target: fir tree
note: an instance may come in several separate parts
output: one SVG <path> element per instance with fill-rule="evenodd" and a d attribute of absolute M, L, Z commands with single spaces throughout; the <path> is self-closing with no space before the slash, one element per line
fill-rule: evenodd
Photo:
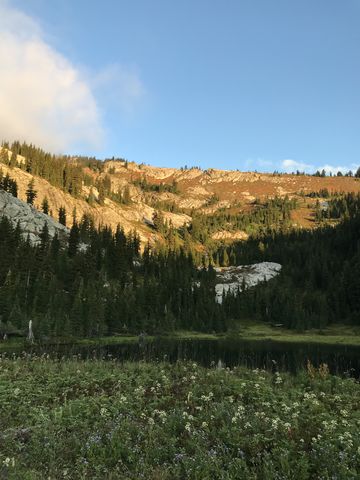
<path fill-rule="evenodd" d="M 44 214 L 48 215 L 49 213 L 49 203 L 47 197 L 45 196 L 42 202 L 42 203 L 41 207 Z"/>
<path fill-rule="evenodd" d="M 61 206 L 59 209 L 58 215 L 59 223 L 65 226 L 66 226 L 66 211 L 65 207 Z"/>
<path fill-rule="evenodd" d="M 34 179 L 32 178 L 29 183 L 26 192 L 26 200 L 28 204 L 33 205 L 34 203 L 34 201 L 37 195 L 37 193 L 34 188 Z"/>

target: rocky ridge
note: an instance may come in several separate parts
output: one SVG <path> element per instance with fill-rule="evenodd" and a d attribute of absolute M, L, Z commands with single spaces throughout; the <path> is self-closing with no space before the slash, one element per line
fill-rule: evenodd
<path fill-rule="evenodd" d="M 75 197 L 52 185 L 42 178 L 34 176 L 20 168 L 14 168 L 1 164 L 0 168 L 18 182 L 18 197 L 25 201 L 25 193 L 29 182 L 32 178 L 37 195 L 34 206 L 40 211 L 43 199 L 47 197 L 50 207 L 50 215 L 57 220 L 59 207 L 66 207 L 69 227 L 74 210 L 78 220 L 85 214 L 91 215 L 96 224 L 108 225 L 114 229 L 119 223 L 127 233 L 132 230 L 138 231 L 142 244 L 158 242 L 162 237 L 152 226 L 152 219 L 155 211 L 162 210 L 165 221 L 177 228 L 191 221 L 192 211 L 201 210 L 204 214 L 213 213 L 222 209 L 230 209 L 234 212 L 248 211 L 254 207 L 256 201 L 279 196 L 299 199 L 299 207 L 291 213 L 294 226 L 309 228 L 316 226 L 313 219 L 313 215 L 316 199 L 305 197 L 307 193 L 327 189 L 331 192 L 360 192 L 360 179 L 352 177 L 316 177 L 307 175 L 271 174 L 252 172 L 229 171 L 216 169 L 202 170 L 198 168 L 182 169 L 156 167 L 128 162 L 114 160 L 105 162 L 101 171 L 94 171 L 84 166 L 84 172 L 93 179 L 94 185 L 90 187 L 83 184 L 81 194 Z M 131 201 L 127 204 L 122 204 L 107 197 L 101 205 L 96 199 L 100 196 L 95 184 L 107 176 L 110 181 L 112 194 L 123 193 L 127 188 Z M 214 233 L 213 239 L 219 241 L 240 240 L 247 238 L 242 232 L 234 232 L 230 229 Z M 177 184 L 177 193 L 161 190 L 145 191 L 139 184 L 139 180 L 145 180 L 149 186 Z M 24 157 L 18 156 L 18 166 L 24 163 Z M 89 203 L 88 199 L 92 193 L 96 202 Z"/>
<path fill-rule="evenodd" d="M 40 244 L 40 235 L 46 223 L 48 228 L 49 236 L 54 237 L 56 233 L 60 240 L 66 240 L 69 232 L 67 228 L 48 215 L 38 211 L 38 210 L 8 193 L 0 189 L 0 217 L 7 217 L 14 226 L 19 225 L 25 238 L 28 237 L 32 244 Z"/>

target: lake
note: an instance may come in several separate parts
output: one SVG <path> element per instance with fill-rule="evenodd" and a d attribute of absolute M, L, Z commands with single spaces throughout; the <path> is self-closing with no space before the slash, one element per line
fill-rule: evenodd
<path fill-rule="evenodd" d="M 308 360 L 316 367 L 325 362 L 333 374 L 360 377 L 360 346 L 330 345 L 319 343 L 295 343 L 266 340 L 246 340 L 226 338 L 222 339 L 179 339 L 159 337 L 154 340 L 147 340 L 131 343 L 86 346 L 77 344 L 36 346 L 27 348 L 26 351 L 39 354 L 46 353 L 57 356 L 66 356 L 79 355 L 83 358 L 95 357 L 116 358 L 122 361 L 164 361 L 191 360 L 207 367 L 218 365 L 231 367 L 240 365 L 252 368 L 263 368 L 269 370 L 276 368 L 294 373 L 299 370 L 305 368 Z"/>

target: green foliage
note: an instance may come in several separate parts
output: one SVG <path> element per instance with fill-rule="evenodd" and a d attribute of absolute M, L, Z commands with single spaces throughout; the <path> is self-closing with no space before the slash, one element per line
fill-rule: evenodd
<path fill-rule="evenodd" d="M 263 479 L 292 478 L 299 480 L 314 478 L 356 478 L 360 467 L 359 384 L 352 380 L 330 376 L 324 364 L 318 370 L 309 365 L 308 370 L 295 376 L 241 368 L 227 369 L 205 369 L 193 363 L 168 364 L 126 363 L 121 365 L 110 359 L 106 361 L 77 359 L 57 361 L 29 355 L 25 358 L 2 359 L 0 374 L 1 393 L 0 414 L 1 433 L 0 472 L 4 478 L 36 479 L 40 478 L 143 479 Z"/>
<path fill-rule="evenodd" d="M 76 197 L 80 196 L 82 189 L 82 182 L 87 178 L 91 183 L 91 177 L 85 173 L 84 169 L 88 168 L 96 172 L 101 172 L 104 164 L 94 158 L 84 157 L 79 157 L 75 159 L 65 156 L 55 156 L 45 151 L 30 144 L 15 141 L 10 145 L 6 144 L 8 149 L 13 152 L 10 161 L 10 166 L 17 166 L 16 162 L 11 160 L 19 155 L 25 156 L 25 163 L 21 164 L 20 167 L 33 175 L 43 178 L 56 187 L 60 188 Z M 0 161 L 5 162 L 5 156 L 3 152 Z M 3 151 L 7 157 L 7 152 Z"/>
<path fill-rule="evenodd" d="M 0 189 L 1 189 L 9 193 L 15 197 L 17 197 L 18 193 L 18 188 L 16 180 L 10 178 L 9 174 L 6 174 L 4 177 L 2 169 L 0 169 Z"/>
<path fill-rule="evenodd" d="M 218 211 L 213 214 L 204 214 L 196 211 L 192 212 L 192 222 L 188 229 L 192 239 L 206 245 L 211 244 L 211 235 L 216 232 L 222 230 L 230 230 L 228 231 L 242 230 L 250 234 L 255 234 L 259 235 L 264 234 L 270 230 L 285 230 L 290 228 L 291 224 L 291 210 L 296 209 L 296 199 L 289 200 L 288 197 L 282 198 L 276 197 L 256 206 L 254 210 L 246 213 L 240 212 L 231 214 L 229 210 L 223 209 Z"/>
<path fill-rule="evenodd" d="M 255 318 L 275 324 L 280 323 L 287 327 L 302 330 L 310 328 L 322 328 L 331 323 L 347 323 L 360 326 L 360 241 L 360 195 L 347 195 L 338 200 L 330 200 L 329 212 L 333 212 L 338 207 L 339 216 L 343 211 L 343 221 L 337 226 L 327 226 L 311 231 L 294 231 L 286 233 L 270 233 L 261 238 L 261 249 L 258 237 L 252 237 L 246 242 L 242 242 L 227 248 L 229 255 L 233 255 L 237 264 L 246 264 L 258 261 L 272 261 L 280 263 L 283 267 L 280 275 L 271 281 L 246 291 L 236 298 L 229 296 L 225 301 L 226 316 L 237 318 Z M 221 257 L 224 249 L 216 253 Z"/>
<path fill-rule="evenodd" d="M 67 219 L 66 215 L 66 211 L 65 207 L 61 206 L 59 209 L 58 216 L 59 223 L 65 226 L 66 226 L 66 219 Z"/>
<path fill-rule="evenodd" d="M 49 213 L 49 205 L 48 198 L 45 196 L 42 203 L 41 207 L 43 212 L 44 213 L 48 215 Z"/>
<path fill-rule="evenodd" d="M 170 184 L 162 183 L 156 184 L 158 183 L 148 183 L 146 177 L 144 177 L 138 180 L 134 180 L 132 183 L 136 186 L 140 188 L 145 192 L 155 192 L 159 193 L 168 192 L 176 194 L 180 193 L 179 192 L 177 183 L 175 180 Z"/>
<path fill-rule="evenodd" d="M 50 239 L 46 229 L 41 235 L 41 245 L 34 247 L 23 239 L 19 228 L 14 228 L 6 218 L 0 220 L 0 258 L 4 259 L 0 265 L 0 306 L 4 323 L 12 321 L 12 309 L 16 302 L 16 328 L 23 329 L 29 318 L 33 319 L 35 335 L 42 335 L 44 331 L 54 336 L 65 332 L 74 336 L 98 336 L 127 332 L 136 334 L 142 331 L 160 333 L 182 328 L 206 331 L 224 331 L 227 326 L 220 307 L 215 301 L 214 284 L 207 279 L 213 276 L 211 272 L 197 270 L 191 258 L 176 244 L 176 236 L 170 228 L 168 242 L 172 249 L 155 251 L 148 248 L 140 255 L 140 241 L 136 231 L 126 235 L 120 227 L 114 233 L 107 227 L 95 228 L 91 217 L 85 215 L 80 222 L 72 225 L 67 246 L 61 246 L 57 237 Z M 48 323 L 44 328 L 44 317 Z"/>
<path fill-rule="evenodd" d="M 26 200 L 28 204 L 33 205 L 34 203 L 34 201 L 37 195 L 37 193 L 34 188 L 34 179 L 32 178 L 29 183 L 26 192 Z"/>

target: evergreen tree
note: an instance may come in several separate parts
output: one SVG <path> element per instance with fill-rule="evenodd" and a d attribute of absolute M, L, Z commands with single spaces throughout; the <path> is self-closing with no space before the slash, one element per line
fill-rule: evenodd
<path fill-rule="evenodd" d="M 66 226 L 66 211 L 65 207 L 61 206 L 59 209 L 58 215 L 59 223 L 65 226 Z"/>
<path fill-rule="evenodd" d="M 45 196 L 42 202 L 42 203 L 41 207 L 44 214 L 48 215 L 49 213 L 49 203 L 47 197 Z"/>
<path fill-rule="evenodd" d="M 68 248 L 68 254 L 70 257 L 74 257 L 76 255 L 80 241 L 80 233 L 78 225 L 74 223 L 71 228 L 70 230 Z"/>
<path fill-rule="evenodd" d="M 29 183 L 26 192 L 26 200 L 28 204 L 33 205 L 34 203 L 34 201 L 37 195 L 37 193 L 34 188 L 34 179 L 32 178 Z"/>

